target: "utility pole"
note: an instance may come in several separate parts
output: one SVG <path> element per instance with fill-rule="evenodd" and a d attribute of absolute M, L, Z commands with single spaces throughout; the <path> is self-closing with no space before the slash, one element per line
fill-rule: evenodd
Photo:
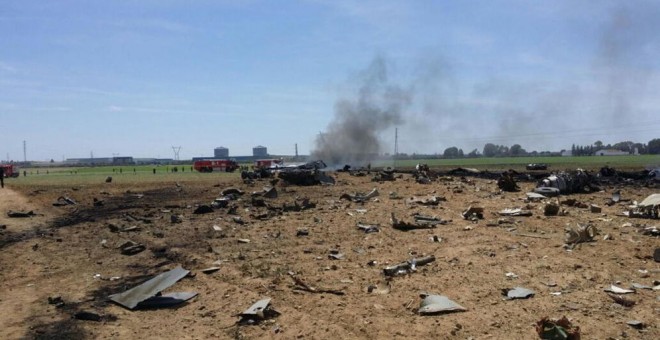
<path fill-rule="evenodd" d="M 297 161 L 298 157 L 298 146 L 296 142 L 295 144 L 295 158 Z"/>
<path fill-rule="evenodd" d="M 172 146 L 172 147 L 174 154 L 174 160 L 178 161 L 179 159 L 180 161 L 179 154 L 182 147 L 180 146 Z"/>
<path fill-rule="evenodd" d="M 399 153 L 398 148 L 398 128 L 395 128 L 395 137 L 394 154 L 394 166 L 396 169 L 396 164 L 398 153 Z"/>
<path fill-rule="evenodd" d="M 27 162 L 26 155 L 26 142 L 24 139 L 23 144 L 23 150 L 24 158 L 24 162 Z"/>

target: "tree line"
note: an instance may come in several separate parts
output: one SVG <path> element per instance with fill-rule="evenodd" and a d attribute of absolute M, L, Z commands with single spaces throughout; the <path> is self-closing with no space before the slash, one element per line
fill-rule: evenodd
<path fill-rule="evenodd" d="M 554 156 L 563 154 L 566 150 L 560 152 L 540 151 L 527 151 L 519 144 L 514 144 L 510 146 L 486 143 L 481 151 L 474 149 L 466 154 L 462 149 L 452 146 L 445 149 L 442 155 L 424 155 L 412 154 L 414 155 L 400 154 L 394 156 L 399 159 L 412 158 L 465 158 L 488 157 L 509 157 L 532 156 Z M 605 144 L 601 141 L 597 141 L 590 145 L 579 145 L 573 144 L 570 151 L 573 156 L 590 156 L 595 155 L 598 150 L 609 149 L 618 150 L 632 154 L 636 153 L 641 154 L 660 154 L 660 138 L 650 140 L 647 144 L 629 141 L 624 141 L 613 144 Z"/>

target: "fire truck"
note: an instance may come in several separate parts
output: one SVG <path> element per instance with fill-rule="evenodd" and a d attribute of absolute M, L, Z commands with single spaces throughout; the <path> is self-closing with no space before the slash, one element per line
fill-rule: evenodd
<path fill-rule="evenodd" d="M 209 159 L 203 160 L 195 161 L 193 165 L 194 169 L 200 172 L 232 172 L 239 168 L 238 163 L 232 160 L 222 159 Z"/>
<path fill-rule="evenodd" d="M 0 164 L 0 167 L 4 169 L 4 177 L 14 177 L 14 178 L 19 176 L 19 171 L 17 167 L 15 165 L 11 164 Z"/>
<path fill-rule="evenodd" d="M 260 159 L 254 161 L 254 168 L 257 169 L 265 169 L 273 167 L 280 167 L 284 165 L 282 159 Z"/>

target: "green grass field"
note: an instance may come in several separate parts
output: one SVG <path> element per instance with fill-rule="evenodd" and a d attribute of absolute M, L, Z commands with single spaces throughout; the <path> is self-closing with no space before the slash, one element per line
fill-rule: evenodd
<path fill-rule="evenodd" d="M 45 168 L 20 168 L 20 177 L 7 179 L 6 184 L 21 186 L 22 185 L 81 185 L 97 183 L 103 183 L 108 176 L 113 176 L 113 183 L 122 183 L 126 184 L 137 183 L 164 182 L 181 183 L 193 181 L 213 181 L 219 178 L 240 177 L 240 172 L 228 173 L 223 172 L 207 173 L 200 173 L 191 169 L 191 165 L 177 165 L 179 171 L 175 173 L 171 172 L 172 166 L 161 166 L 143 165 L 139 166 L 109 166 L 87 167 Z M 27 172 L 27 176 L 23 177 L 23 171 Z M 156 168 L 156 175 L 152 172 Z"/>
<path fill-rule="evenodd" d="M 482 158 L 444 159 L 412 160 L 402 160 L 396 161 L 395 167 L 401 168 L 408 167 L 412 167 L 419 163 L 425 163 L 434 168 L 471 167 L 481 169 L 507 169 L 512 168 L 516 170 L 524 170 L 525 166 L 530 163 L 544 163 L 549 165 L 549 170 L 559 170 L 580 168 L 591 169 L 598 169 L 606 165 L 619 169 L 633 169 L 654 168 L 660 166 L 660 155 L 630 155 L 628 156 L 592 156 L 570 157 L 504 157 Z M 392 166 L 394 162 L 384 163 L 381 166 Z"/>
<path fill-rule="evenodd" d="M 103 182 L 107 176 L 113 176 L 113 183 L 134 183 L 167 182 L 212 181 L 240 176 L 240 172 L 228 173 L 221 172 L 209 173 L 201 173 L 191 170 L 191 165 L 178 165 L 179 171 L 175 173 L 170 171 L 173 166 L 155 166 L 151 165 L 131 166 L 72 167 L 66 168 L 23 168 L 19 178 L 6 179 L 6 183 L 12 185 L 80 185 Z M 660 155 L 631 155 L 629 156 L 595 156 L 573 157 L 520 157 L 445 159 L 405 160 L 382 162 L 374 162 L 373 167 L 395 166 L 397 168 L 408 168 L 413 167 L 418 163 L 424 163 L 435 169 L 449 169 L 457 167 L 469 167 L 481 169 L 496 170 L 509 169 L 524 170 L 527 163 L 547 163 L 550 171 L 581 168 L 596 170 L 606 165 L 622 170 L 639 170 L 660 167 Z M 27 171 L 27 177 L 23 177 L 23 171 Z M 156 174 L 152 173 L 156 168 Z"/>

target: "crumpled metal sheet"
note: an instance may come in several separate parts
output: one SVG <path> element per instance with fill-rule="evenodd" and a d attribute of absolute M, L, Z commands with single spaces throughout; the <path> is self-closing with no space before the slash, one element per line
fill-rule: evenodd
<path fill-rule="evenodd" d="M 157 294 L 173 285 L 182 278 L 188 275 L 189 271 L 180 267 L 180 266 L 167 272 L 162 273 L 143 283 L 122 293 L 110 295 L 108 298 L 113 301 L 127 308 L 132 309 L 136 308 L 140 303 L 148 299 L 156 296 Z"/>
<path fill-rule="evenodd" d="M 506 299 L 510 300 L 515 299 L 526 299 L 534 296 L 535 294 L 536 293 L 532 290 L 526 288 L 520 287 L 514 287 L 516 288 L 502 290 L 504 294 L 505 292 L 506 298 Z"/>
<path fill-rule="evenodd" d="M 660 194 L 652 194 L 644 199 L 641 203 L 638 204 L 639 207 L 645 208 L 660 205 Z"/>
<path fill-rule="evenodd" d="M 184 302 L 189 300 L 198 295 L 198 292 L 174 292 L 151 297 L 139 303 L 138 306 L 141 308 L 163 308 L 172 307 L 180 304 Z"/>
<path fill-rule="evenodd" d="M 567 228 L 566 232 L 565 243 L 568 244 L 575 244 L 584 242 L 588 242 L 593 240 L 597 233 L 597 229 L 595 226 L 588 224 L 585 225 L 579 224 L 577 229 Z"/>
<path fill-rule="evenodd" d="M 420 304 L 420 308 L 418 309 L 418 313 L 422 315 L 427 314 L 435 314 L 440 313 L 455 312 L 466 311 L 467 309 L 446 297 L 441 295 L 427 295 Z"/>

